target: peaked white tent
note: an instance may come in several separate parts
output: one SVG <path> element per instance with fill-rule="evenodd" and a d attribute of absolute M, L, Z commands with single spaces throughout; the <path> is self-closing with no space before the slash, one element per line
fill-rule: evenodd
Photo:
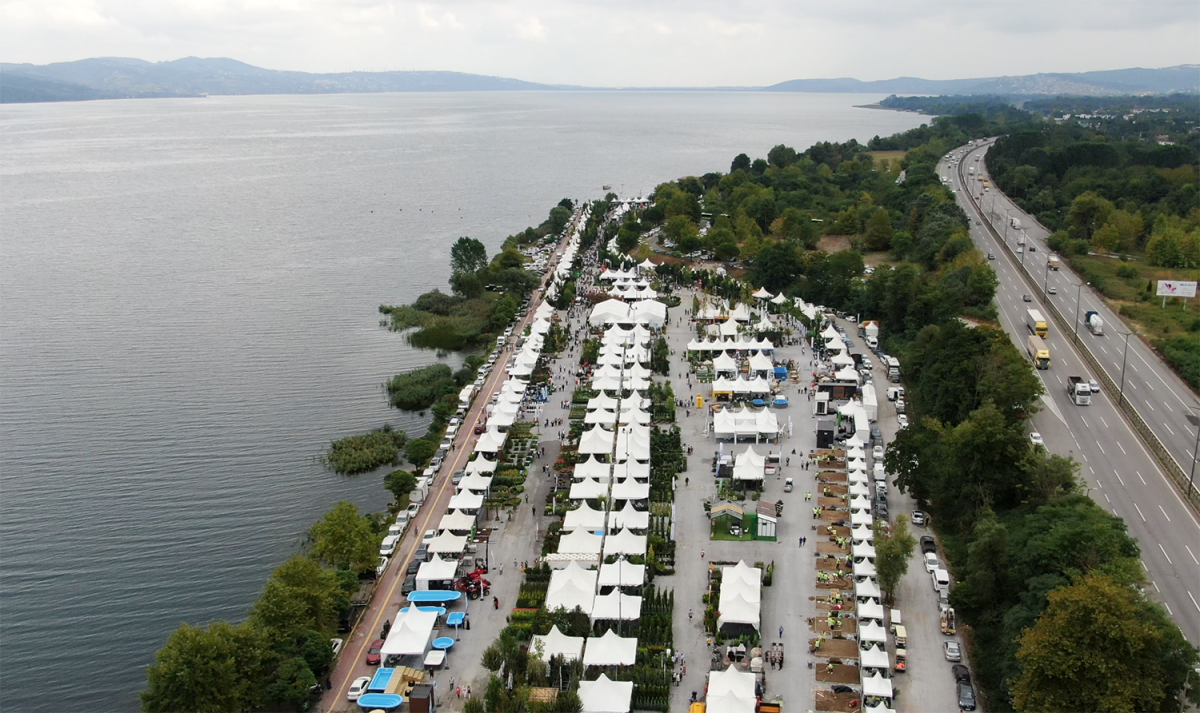
<path fill-rule="evenodd" d="M 579 463 L 575 464 L 573 471 L 573 477 L 577 479 L 584 479 L 591 478 L 604 481 L 611 477 L 611 466 L 596 459 L 595 455 L 590 455 L 587 459 Z"/>
<path fill-rule="evenodd" d="M 717 376 L 728 375 L 731 377 L 736 376 L 738 370 L 738 366 L 735 360 L 730 356 L 722 352 L 713 358 L 713 363 L 714 371 Z"/>
<path fill-rule="evenodd" d="M 618 407 L 618 399 L 600 392 L 600 394 L 588 400 L 586 408 L 589 410 L 603 409 L 610 410 L 616 410 Z"/>
<path fill-rule="evenodd" d="M 866 598 L 878 600 L 881 598 L 881 591 L 878 585 L 873 581 L 868 579 L 855 583 L 855 598 Z"/>
<path fill-rule="evenodd" d="M 860 603 L 856 605 L 856 615 L 859 620 L 874 620 L 882 622 L 884 618 L 884 610 L 881 604 L 874 602 Z"/>
<path fill-rule="evenodd" d="M 575 562 L 569 562 L 566 567 L 552 572 L 545 602 L 546 608 L 551 611 L 561 608 L 571 611 L 578 607 L 585 613 L 590 614 L 595 593 L 597 574 L 596 570 L 588 570 L 581 567 Z"/>
<path fill-rule="evenodd" d="M 874 534 L 873 530 L 868 526 L 861 526 L 851 529 L 851 539 L 856 542 L 873 542 Z"/>
<path fill-rule="evenodd" d="M 578 695 L 582 704 L 582 713 L 628 713 L 631 709 L 631 701 L 634 683 L 630 681 L 612 681 L 602 673 L 596 681 L 580 681 L 578 691 Z"/>
<path fill-rule="evenodd" d="M 738 671 L 732 663 L 725 671 L 715 671 L 710 674 L 708 691 L 706 697 L 706 713 L 755 713 L 757 706 L 755 691 L 755 675 L 749 672 Z"/>
<path fill-rule="evenodd" d="M 561 656 L 568 661 L 580 659 L 584 647 L 585 637 L 574 637 L 563 634 L 555 624 L 547 635 L 535 635 L 531 637 L 529 652 L 536 655 L 540 645 L 542 661 L 549 662 L 553 656 Z"/>
<path fill-rule="evenodd" d="M 639 619 L 642 602 L 641 596 L 626 595 L 615 589 L 611 594 L 595 596 L 591 612 L 591 620 L 594 622 L 601 619 L 631 621 Z"/>
<path fill-rule="evenodd" d="M 769 300 L 774 296 L 764 288 L 761 287 L 751 295 L 754 297 L 760 299 L 765 299 Z"/>
<path fill-rule="evenodd" d="M 853 568 L 855 577 L 875 577 L 877 573 L 875 565 L 868 560 L 862 560 L 864 561 L 855 562 Z"/>
<path fill-rule="evenodd" d="M 493 476 L 486 476 L 476 472 L 472 472 L 462 478 L 456 487 L 460 491 L 473 491 L 479 493 L 485 493 L 489 490 L 493 480 Z"/>
<path fill-rule="evenodd" d="M 380 653 L 382 657 L 421 655 L 425 653 L 428 642 L 438 618 L 438 613 L 434 611 L 422 611 L 417 607 L 409 606 L 409 611 L 399 613 L 390 629 Z"/>
<path fill-rule="evenodd" d="M 507 434 L 496 430 L 490 429 L 480 436 L 474 448 L 474 452 L 481 453 L 496 453 L 502 448 L 507 438 Z"/>
<path fill-rule="evenodd" d="M 611 493 L 612 500 L 645 500 L 649 498 L 650 492 L 650 486 L 648 482 L 640 482 L 632 478 L 626 478 L 614 484 Z"/>
<path fill-rule="evenodd" d="M 482 457 L 478 457 L 468 462 L 464 470 L 468 474 L 481 474 L 494 473 L 499 463 L 495 461 L 490 461 Z"/>
<path fill-rule="evenodd" d="M 765 456 L 759 455 L 751 446 L 743 453 L 737 454 L 733 470 L 733 479 L 745 481 L 762 480 L 765 474 Z"/>
<path fill-rule="evenodd" d="M 647 536 L 637 535 L 626 529 L 617 533 L 608 535 L 604 542 L 603 553 L 605 557 L 612 555 L 644 555 L 647 550 Z"/>
<path fill-rule="evenodd" d="M 602 537 L 585 530 L 576 530 L 560 537 L 558 553 L 563 554 L 580 554 L 599 555 L 602 549 Z"/>
<path fill-rule="evenodd" d="M 484 494 L 473 492 L 469 490 L 462 490 L 451 497 L 448 503 L 448 509 L 469 510 L 477 510 L 482 507 L 484 500 Z"/>
<path fill-rule="evenodd" d="M 610 564 L 602 564 L 600 568 L 598 583 L 600 587 L 615 586 L 641 586 L 645 580 L 645 566 L 620 560 Z"/>
<path fill-rule="evenodd" d="M 446 531 L 457 532 L 469 532 L 474 526 L 476 522 L 476 516 L 457 510 L 450 510 L 444 514 L 439 523 L 439 529 L 444 532 Z"/>
<path fill-rule="evenodd" d="M 583 661 L 585 666 L 622 666 L 633 665 L 636 661 L 637 638 L 619 637 L 615 631 L 611 629 L 602 636 L 589 638 L 584 654 Z"/>
<path fill-rule="evenodd" d="M 632 500 L 626 502 L 625 506 L 620 510 L 613 510 L 609 515 L 609 525 L 613 528 L 617 528 L 636 529 L 643 530 L 648 528 L 650 513 L 647 511 L 639 511 L 634 506 Z"/>
<path fill-rule="evenodd" d="M 578 452 L 582 454 L 595 454 L 606 455 L 612 452 L 613 441 L 614 435 L 610 432 L 604 430 L 597 426 L 582 434 L 579 445 Z"/>
<path fill-rule="evenodd" d="M 576 500 L 594 499 L 604 497 L 608 494 L 608 486 L 588 477 L 587 479 L 573 483 L 569 492 L 569 499 Z"/>
<path fill-rule="evenodd" d="M 890 669 L 890 658 L 887 652 L 877 645 L 873 645 L 860 650 L 860 661 L 862 668 L 867 669 L 873 668 L 882 669 Z"/>
<path fill-rule="evenodd" d="M 428 590 L 432 588 L 430 583 L 437 583 L 453 581 L 456 577 L 458 568 L 458 562 L 454 560 L 443 560 L 435 555 L 431 560 L 421 563 L 416 575 L 416 590 Z"/>
<path fill-rule="evenodd" d="M 579 508 L 567 511 L 563 519 L 562 530 L 567 531 L 581 529 L 591 531 L 604 530 L 605 516 L 604 511 L 591 508 L 585 499 Z"/>
<path fill-rule="evenodd" d="M 858 629 L 859 640 L 862 642 L 876 642 L 882 644 L 886 642 L 886 633 L 882 625 L 869 620 L 865 622 L 860 622 Z"/>
<path fill-rule="evenodd" d="M 761 599 L 761 569 L 748 567 L 744 561 L 739 561 L 738 565 L 731 567 L 723 567 L 718 610 L 720 614 L 717 626 L 722 627 L 726 624 L 749 624 L 758 630 Z"/>
<path fill-rule="evenodd" d="M 893 688 L 891 680 L 883 677 L 878 671 L 871 676 L 864 676 L 862 680 L 863 690 L 864 696 L 869 696 L 887 698 L 892 698 L 893 694 Z"/>
<path fill-rule="evenodd" d="M 467 546 L 468 537 L 455 535 L 445 532 L 436 536 L 428 542 L 427 548 L 429 553 L 434 554 L 446 554 L 459 555 L 464 552 Z"/>
<path fill-rule="evenodd" d="M 650 479 L 650 466 L 648 462 L 641 462 L 634 460 L 619 462 L 613 467 L 612 476 L 619 480 L 623 480 L 627 478 L 636 478 L 642 480 Z"/>

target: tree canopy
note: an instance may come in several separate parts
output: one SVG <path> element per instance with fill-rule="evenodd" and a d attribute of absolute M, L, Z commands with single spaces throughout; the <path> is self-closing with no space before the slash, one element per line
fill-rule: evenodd
<path fill-rule="evenodd" d="M 309 529 L 310 550 L 317 560 L 335 568 L 349 568 L 355 571 L 365 571 L 374 568 L 378 555 L 378 541 L 368 519 L 359 514 L 358 507 L 348 501 L 340 501 Z"/>

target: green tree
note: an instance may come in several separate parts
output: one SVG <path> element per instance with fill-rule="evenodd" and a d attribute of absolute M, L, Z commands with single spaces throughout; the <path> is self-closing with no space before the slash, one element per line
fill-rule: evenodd
<path fill-rule="evenodd" d="M 377 560 L 378 543 L 369 521 L 359 514 L 358 508 L 352 502 L 342 500 L 335 505 L 320 520 L 311 526 L 308 533 L 311 544 L 311 551 L 316 560 L 337 568 L 349 568 L 356 571 L 365 571 L 373 568 Z M 406 450 L 412 444 L 415 440 L 406 444 Z"/>
<path fill-rule="evenodd" d="M 486 248 L 480 240 L 464 236 L 456 241 L 451 248 L 451 268 L 454 273 L 474 273 L 488 266 L 488 261 Z"/>
<path fill-rule="evenodd" d="M 420 439 L 413 439 L 407 442 L 404 449 L 406 459 L 418 469 L 422 468 L 430 461 L 437 451 L 437 445 L 431 441 L 422 438 Z"/>
<path fill-rule="evenodd" d="M 571 217 L 572 212 L 569 208 L 565 207 L 560 204 L 551 209 L 548 220 L 551 234 L 558 234 L 565 228 Z"/>
<path fill-rule="evenodd" d="M 752 272 L 755 281 L 763 287 L 772 292 L 778 293 L 789 287 L 800 273 L 800 262 L 796 255 L 796 251 L 792 244 L 786 243 L 774 243 L 762 248 L 754 258 L 752 264 Z"/>
<path fill-rule="evenodd" d="M 796 151 L 785 145 L 781 144 L 774 147 L 768 152 L 767 159 L 770 164 L 777 168 L 785 168 L 795 163 L 798 159 Z"/>
<path fill-rule="evenodd" d="M 634 250 L 638 245 L 640 238 L 640 233 L 626 226 L 623 226 L 619 229 L 616 241 L 616 246 L 619 251 L 624 253 L 628 253 Z"/>
<path fill-rule="evenodd" d="M 148 713 L 177 713 L 181 711 L 192 711 L 198 713 L 231 713 L 257 707 L 258 699 L 255 682 L 243 675 L 260 669 L 263 647 L 256 642 L 257 636 L 245 624 L 235 627 L 223 621 L 216 621 L 203 628 L 182 624 L 167 640 L 147 670 L 147 687 L 140 695 L 142 710 Z"/>
<path fill-rule="evenodd" d="M 330 570 L 324 569 L 313 559 L 300 555 L 294 555 L 275 570 L 250 612 L 250 621 L 264 632 L 274 642 L 286 641 L 293 642 L 310 630 L 329 633 L 334 629 L 341 601 L 341 590 L 337 579 Z M 357 570 L 373 566 L 377 555 L 374 533 L 368 531 L 366 541 L 370 546 L 365 565 L 358 565 Z"/>
<path fill-rule="evenodd" d="M 915 550 L 916 541 L 909 531 L 907 521 L 903 518 L 898 518 L 895 527 L 889 532 L 885 522 L 881 520 L 875 521 L 876 566 L 880 587 L 891 601 L 893 592 L 908 568 L 908 562 Z"/>
<path fill-rule="evenodd" d="M 264 689 L 264 698 L 269 701 L 294 707 L 299 710 L 307 710 L 311 697 L 310 689 L 318 683 L 316 677 L 302 657 L 293 657 L 283 661 L 276 670 L 272 680 Z M 330 648 L 327 641 L 325 647 Z"/>
<path fill-rule="evenodd" d="M 880 208 L 873 212 L 868 220 L 864 237 L 867 249 L 873 251 L 884 251 L 890 248 L 893 231 L 891 217 L 887 210 Z"/>
<path fill-rule="evenodd" d="M 735 157 L 731 164 L 730 173 L 734 173 L 738 171 L 743 171 L 748 172 L 751 167 L 751 160 L 744 152 Z"/>
<path fill-rule="evenodd" d="M 457 296 L 467 299 L 472 299 L 480 297 L 483 293 L 485 286 L 477 273 L 473 272 L 453 272 L 449 280 L 452 292 Z"/>
<path fill-rule="evenodd" d="M 1113 204 L 1109 201 L 1093 191 L 1086 191 L 1075 198 L 1067 214 L 1067 220 L 1071 227 L 1073 236 L 1079 239 L 1091 240 L 1093 233 L 1105 223 L 1114 210 Z"/>
<path fill-rule="evenodd" d="M 1145 607 L 1137 591 L 1103 574 L 1093 572 L 1070 586 L 1050 592 L 1048 606 L 1035 625 L 1020 636 L 1017 657 L 1023 667 L 1020 675 L 1012 682 L 1013 702 L 1018 711 L 1128 711 L 1133 712 L 1174 710 L 1178 705 L 1174 698 L 1180 689 L 1169 690 L 1166 685 L 1169 675 L 1162 657 L 1154 654 L 1162 648 L 1167 633 L 1145 616 Z M 1194 647 L 1185 659 L 1197 660 Z"/>
<path fill-rule="evenodd" d="M 410 472 L 402 470 L 394 470 L 384 477 L 384 487 L 391 492 L 397 501 L 408 495 L 416 486 L 416 476 Z"/>

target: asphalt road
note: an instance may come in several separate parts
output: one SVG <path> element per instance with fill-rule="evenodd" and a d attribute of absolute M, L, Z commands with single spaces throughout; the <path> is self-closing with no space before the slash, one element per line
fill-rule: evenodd
<path fill-rule="evenodd" d="M 1094 378 L 1075 349 L 1069 335 L 1062 335 L 1050 321 L 1051 368 L 1035 372 L 1046 388 L 1042 410 L 1030 419 L 1051 452 L 1074 457 L 1081 465 L 1080 474 L 1090 497 L 1124 520 L 1143 551 L 1141 559 L 1153 591 L 1193 644 L 1200 643 L 1200 522 L 1113 403 L 1113 393 L 1094 394 L 1090 406 L 1076 406 L 1064 389 L 1068 374 Z M 986 214 L 968 201 L 963 184 L 966 179 L 944 159 L 939 164 L 939 174 L 948 178 L 971 222 L 971 236 L 981 251 L 995 254 L 993 265 L 1000 281 L 996 297 L 1001 324 L 1023 354 L 1027 337 L 1024 316 L 1028 308 L 1041 308 L 1043 293 L 1031 293 L 1013 257 L 983 225 L 974 224 Z M 1190 391 L 1169 385 L 1173 376 L 1151 366 L 1155 362 L 1152 353 L 1134 357 L 1134 349 L 1145 349 L 1136 339 L 1129 339 L 1130 358 L 1139 365 L 1126 373 L 1125 388 L 1161 404 L 1164 409 L 1144 412 L 1146 416 L 1173 412 L 1179 437 L 1195 438 L 1195 428 L 1189 428 L 1183 416 Z M 1074 307 L 1075 287 L 1065 296 L 1072 274 L 1064 267 L 1060 273 L 1049 271 L 1050 284 L 1059 284 L 1059 307 Z M 986 148 L 978 145 L 954 149 L 952 156 L 969 149 L 959 167 L 982 166 L 973 159 Z M 1025 258 L 1045 262 L 1044 231 L 1035 230 L 1031 236 L 1039 249 Z M 1113 353 L 1111 337 L 1094 337 L 1088 333 L 1084 338 L 1095 340 L 1097 357 Z M 995 197 L 1000 219 L 992 224 L 1003 237 L 1005 199 Z M 1084 310 L 1101 306 L 1098 299 L 1083 288 Z M 1111 336 L 1120 328 L 1120 321 L 1108 322 L 1112 315 L 1104 317 Z M 994 186 L 983 201 L 990 210 Z M 1031 294 L 1034 302 L 1024 303 L 1022 295 Z M 1134 373 L 1141 383 L 1132 387 Z M 1015 240 L 1010 227 L 1009 244 Z M 1177 439 L 1170 441 L 1176 447 L 1182 443 Z M 1161 415 L 1156 423 L 1166 426 Z"/>
<path fill-rule="evenodd" d="M 1143 341 L 1130 333 L 1120 319 L 1082 279 L 1064 264 L 1058 271 L 1048 269 L 1047 255 L 1052 254 L 1045 242 L 1049 232 L 1033 217 L 1023 212 L 993 185 L 987 192 L 979 188 L 982 184 L 977 178 L 975 194 L 984 213 L 1015 249 L 1018 234 L 1022 232 L 1037 251 L 1021 253 L 1027 268 L 1036 278 L 1043 300 L 1050 300 L 1076 327 L 1086 340 L 1089 348 L 1107 373 L 1119 384 L 1124 376 L 1124 395 L 1186 473 L 1192 473 L 1197 441 L 1197 419 L 1200 415 L 1200 400 L 1192 389 Z M 1104 325 L 1103 334 L 1093 335 L 1088 330 L 1083 316 L 1091 309 L 1101 315 Z M 978 147 L 967 157 L 978 173 L 990 180 L 984 160 L 974 161 L 986 151 Z M 1017 217 L 1022 227 L 1021 231 L 1015 230 L 1009 221 Z M 1058 294 L 1048 294 L 1052 287 Z"/>

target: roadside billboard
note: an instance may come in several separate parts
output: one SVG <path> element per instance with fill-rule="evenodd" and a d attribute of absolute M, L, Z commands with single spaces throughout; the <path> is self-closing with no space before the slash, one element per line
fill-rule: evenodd
<path fill-rule="evenodd" d="M 1157 283 L 1157 290 L 1156 295 L 1162 297 L 1196 298 L 1198 282 L 1194 281 L 1185 281 L 1159 280 Z"/>

